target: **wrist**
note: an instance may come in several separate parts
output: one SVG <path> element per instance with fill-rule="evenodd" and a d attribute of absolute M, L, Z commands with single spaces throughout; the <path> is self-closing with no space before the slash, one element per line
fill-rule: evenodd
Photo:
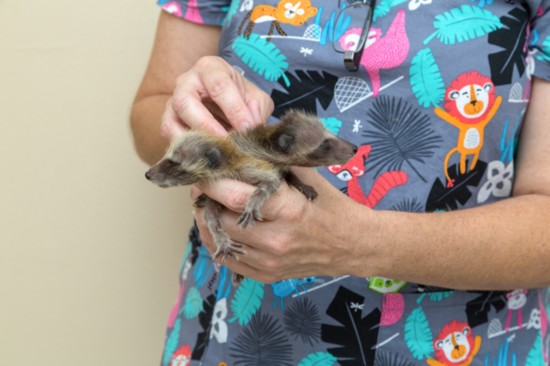
<path fill-rule="evenodd" d="M 341 221 L 339 242 L 344 243 L 345 260 L 342 264 L 342 274 L 351 275 L 357 277 L 363 277 L 380 276 L 386 266 L 387 259 L 384 247 L 385 236 L 387 236 L 384 230 L 386 215 L 367 207 L 352 201 L 351 206 L 345 210 Z"/>

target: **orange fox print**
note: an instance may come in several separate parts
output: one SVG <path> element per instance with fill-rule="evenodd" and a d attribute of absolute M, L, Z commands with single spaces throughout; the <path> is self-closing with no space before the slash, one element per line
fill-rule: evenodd
<path fill-rule="evenodd" d="M 310 0 L 281 0 L 276 7 L 268 5 L 257 5 L 245 16 L 238 29 L 237 34 L 240 35 L 245 25 L 244 37 L 247 39 L 249 38 L 253 29 L 256 24 L 266 22 L 271 22 L 268 33 L 268 37 L 272 35 L 275 27 L 278 33 L 283 36 L 287 35 L 280 25 L 280 23 L 296 26 L 302 25 L 309 19 L 317 14 L 318 9 L 312 6 Z"/>
<path fill-rule="evenodd" d="M 402 171 L 392 171 L 381 174 L 375 181 L 369 193 L 365 194 L 359 182 L 358 177 L 362 176 L 365 172 L 365 161 L 369 156 L 371 149 L 371 145 L 364 145 L 359 147 L 357 152 L 345 165 L 333 165 L 328 167 L 329 171 L 337 176 L 341 180 L 346 181 L 348 186 L 348 196 L 357 202 L 370 208 L 374 208 L 383 197 L 393 188 L 407 183 L 408 177 L 406 173 Z"/>

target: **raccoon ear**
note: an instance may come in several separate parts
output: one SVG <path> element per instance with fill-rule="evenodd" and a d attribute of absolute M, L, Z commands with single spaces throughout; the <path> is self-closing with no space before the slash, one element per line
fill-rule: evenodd
<path fill-rule="evenodd" d="M 295 139 L 294 135 L 288 134 L 290 133 L 284 133 L 284 132 L 277 136 L 276 140 L 276 144 L 279 150 L 286 153 L 289 152 L 292 145 Z"/>
<path fill-rule="evenodd" d="M 207 162 L 207 166 L 210 168 L 215 168 L 219 167 L 222 163 L 223 162 L 223 158 L 221 153 L 219 149 L 214 147 L 214 148 L 209 149 L 206 153 Z"/>

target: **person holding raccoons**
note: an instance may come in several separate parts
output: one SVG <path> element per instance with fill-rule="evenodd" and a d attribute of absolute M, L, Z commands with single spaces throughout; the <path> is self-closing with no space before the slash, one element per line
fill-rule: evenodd
<path fill-rule="evenodd" d="M 550 363 L 550 158 L 550 0 L 498 1 L 424 1 L 270 0 L 260 3 L 248 0 L 160 0 L 161 11 L 153 53 L 132 110 L 132 126 L 138 155 L 151 165 L 162 159 L 169 141 L 189 130 L 202 130 L 220 136 L 278 120 L 290 108 L 316 115 L 335 135 L 359 147 L 348 162 L 320 168 L 292 168 L 293 174 L 319 194 L 313 202 L 285 181 L 260 209 L 264 220 L 244 229 L 237 222 L 255 187 L 240 181 L 221 180 L 192 187 L 193 199 L 203 195 L 223 206 L 219 219 L 224 231 L 244 252 L 222 264 L 203 260 L 216 250 L 200 207 L 195 208 L 196 226 L 192 228 L 183 261 L 180 293 L 168 325 L 162 365 L 490 365 L 494 364 L 545 365 Z M 231 285 L 232 272 L 246 277 L 236 288 Z"/>

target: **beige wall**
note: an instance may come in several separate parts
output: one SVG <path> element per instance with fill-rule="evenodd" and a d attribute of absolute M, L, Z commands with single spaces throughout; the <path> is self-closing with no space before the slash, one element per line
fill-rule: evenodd
<path fill-rule="evenodd" d="M 30 1 L 0 0 L 0 239 L 0 365 L 84 365 L 157 365 L 160 359 L 166 321 L 177 292 L 177 271 L 190 220 L 187 192 L 183 189 L 161 190 L 146 182 L 143 176 L 146 167 L 134 154 L 128 127 L 128 114 L 132 98 L 144 70 L 152 42 L 158 10 L 153 0 L 86 1 L 50 0 Z"/>

